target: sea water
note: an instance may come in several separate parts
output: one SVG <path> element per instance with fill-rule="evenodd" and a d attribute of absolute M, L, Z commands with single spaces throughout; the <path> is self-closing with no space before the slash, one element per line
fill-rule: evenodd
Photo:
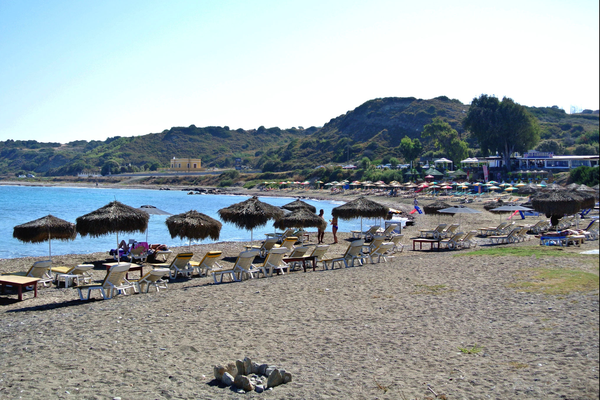
<path fill-rule="evenodd" d="M 13 230 L 15 226 L 43 217 L 49 214 L 67 221 L 75 223 L 77 217 L 87 214 L 115 200 L 136 208 L 145 205 L 151 205 L 172 214 L 180 214 L 193 209 L 220 221 L 218 210 L 248 199 L 248 196 L 217 195 L 189 195 L 187 191 L 171 190 L 96 188 L 44 187 L 16 186 L 0 186 L 0 258 L 37 257 L 51 255 L 80 254 L 104 251 L 116 248 L 118 241 L 132 239 L 165 244 L 170 247 L 188 245 L 191 241 L 178 238 L 172 239 L 165 223 L 167 216 L 157 215 L 150 215 L 147 233 L 124 233 L 116 234 L 109 234 L 96 238 L 77 235 L 75 240 L 66 241 L 60 240 L 38 243 L 24 243 L 13 237 Z M 219 241 L 250 241 L 251 237 L 255 240 L 264 240 L 265 234 L 275 232 L 272 222 L 251 231 L 241 229 L 232 224 L 223 222 Z M 331 219 L 331 210 L 343 202 L 302 199 L 307 203 L 324 210 L 325 220 Z M 361 229 L 361 219 L 339 221 L 339 231 L 344 232 Z M 295 197 L 260 197 L 261 201 L 276 206 L 282 206 L 293 201 Z M 362 224 L 364 228 L 382 221 L 363 219 Z M 192 241 L 191 244 L 212 243 L 211 238 L 200 241 Z M 307 230 L 316 232 L 316 228 L 309 228 Z M 331 233 L 331 224 L 326 230 Z"/>

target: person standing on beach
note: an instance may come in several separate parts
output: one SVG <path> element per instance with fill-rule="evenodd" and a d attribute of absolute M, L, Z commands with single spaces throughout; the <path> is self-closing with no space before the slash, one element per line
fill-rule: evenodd
<path fill-rule="evenodd" d="M 337 236 L 338 226 L 338 218 L 332 215 L 332 219 L 330 221 L 332 225 L 332 231 L 334 240 L 334 244 L 337 244 L 338 242 Z"/>
<path fill-rule="evenodd" d="M 318 244 L 322 244 L 324 239 L 324 235 L 326 226 L 326 222 L 324 221 L 324 211 L 322 208 L 319 213 L 319 218 L 320 216 L 322 220 L 323 218 L 323 223 L 322 225 L 318 227 L 318 235 L 317 240 L 318 238 Z"/>

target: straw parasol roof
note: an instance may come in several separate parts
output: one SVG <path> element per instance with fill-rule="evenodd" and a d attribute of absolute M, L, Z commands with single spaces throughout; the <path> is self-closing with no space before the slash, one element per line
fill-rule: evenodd
<path fill-rule="evenodd" d="M 249 199 L 222 209 L 218 210 L 219 216 L 226 222 L 230 222 L 240 228 L 251 230 L 257 227 L 264 226 L 268 221 L 272 219 L 276 220 L 284 216 L 284 211 L 278 207 L 262 202 L 255 196 Z"/>
<path fill-rule="evenodd" d="M 595 205 L 596 201 L 596 197 L 594 196 L 593 192 L 591 192 L 583 190 L 573 190 L 574 191 L 570 191 L 582 199 L 580 205 L 582 209 L 593 209 Z"/>
<path fill-rule="evenodd" d="M 565 190 L 544 190 L 539 192 L 531 199 L 532 207 L 537 211 L 543 213 L 548 217 L 551 218 L 552 225 L 557 225 L 558 219 L 566 215 L 570 215 L 575 214 L 581 210 L 581 206 L 582 198 L 573 192 Z"/>
<path fill-rule="evenodd" d="M 124 232 L 139 232 L 143 233 L 147 227 L 149 218 L 149 214 L 136 208 L 126 205 L 117 201 L 113 201 L 105 206 L 85 215 L 81 216 L 76 219 L 76 228 L 78 233 L 82 236 L 87 236 L 98 237 L 106 234 Z"/>
<path fill-rule="evenodd" d="M 496 200 L 488 201 L 483 204 L 483 208 L 488 211 L 495 209 L 504 205 L 504 201 L 500 199 Z"/>
<path fill-rule="evenodd" d="M 305 208 L 313 213 L 315 213 L 317 208 L 301 200 L 298 199 L 294 201 L 285 205 L 281 206 L 281 208 L 291 211 L 295 211 L 301 208 Z"/>
<path fill-rule="evenodd" d="M 539 189 L 536 184 L 530 183 L 518 188 L 518 193 L 521 194 L 529 195 L 537 193 Z"/>
<path fill-rule="evenodd" d="M 295 228 L 320 227 L 325 228 L 326 224 L 325 220 L 319 216 L 307 209 L 303 208 L 298 208 L 298 209 L 287 215 L 275 221 L 274 227 L 278 229 Z"/>
<path fill-rule="evenodd" d="M 77 233 L 75 224 L 48 214 L 47 216 L 13 227 L 13 237 L 23 242 L 30 243 L 37 243 L 49 241 L 49 258 L 51 259 L 51 239 L 66 240 L 71 240 L 75 239 Z"/>
<path fill-rule="evenodd" d="M 172 238 L 179 237 L 183 239 L 204 239 L 208 237 L 214 240 L 218 240 L 222 226 L 221 222 L 195 210 L 190 210 L 188 212 L 168 217 L 165 222 Z"/>
<path fill-rule="evenodd" d="M 23 242 L 32 243 L 39 243 L 53 239 L 64 240 L 71 240 L 75 239 L 77 232 L 75 228 L 75 224 L 51 215 L 46 216 L 14 227 L 13 232 L 13 237 Z"/>
<path fill-rule="evenodd" d="M 389 208 L 385 206 L 364 197 L 359 197 L 359 198 L 339 206 L 332 209 L 332 215 L 339 218 L 347 220 L 361 217 L 362 218 L 385 218 L 388 214 Z"/>
<path fill-rule="evenodd" d="M 451 206 L 450 205 L 442 201 L 438 200 L 438 201 L 428 204 L 423 207 L 423 211 L 424 211 L 426 215 L 429 214 L 433 214 L 438 213 L 438 211 L 442 209 L 448 208 Z"/>
<path fill-rule="evenodd" d="M 260 201 L 255 195 L 249 199 L 222 209 L 218 210 L 219 215 L 223 221 L 232 223 L 237 227 L 251 231 L 251 241 L 253 238 L 253 229 L 257 227 L 264 226 L 271 219 L 276 220 L 284 216 L 284 212 L 282 209 Z"/>

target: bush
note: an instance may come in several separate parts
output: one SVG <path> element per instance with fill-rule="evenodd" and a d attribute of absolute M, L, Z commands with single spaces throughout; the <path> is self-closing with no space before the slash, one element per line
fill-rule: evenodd
<path fill-rule="evenodd" d="M 591 187 L 597 185 L 599 182 L 599 167 L 593 167 L 581 166 L 570 171 L 570 181 L 579 184 L 584 184 Z"/>

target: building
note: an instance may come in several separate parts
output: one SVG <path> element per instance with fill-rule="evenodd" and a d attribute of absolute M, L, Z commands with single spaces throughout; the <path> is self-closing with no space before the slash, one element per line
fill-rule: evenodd
<path fill-rule="evenodd" d="M 197 158 L 180 158 L 172 157 L 170 164 L 170 171 L 183 171 L 190 172 L 201 171 L 202 169 L 201 163 L 201 159 Z"/>

